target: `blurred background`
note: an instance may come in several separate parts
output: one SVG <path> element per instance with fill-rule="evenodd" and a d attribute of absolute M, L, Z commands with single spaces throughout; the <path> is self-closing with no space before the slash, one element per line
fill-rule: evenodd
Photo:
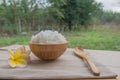
<path fill-rule="evenodd" d="M 56 30 L 62 33 L 66 37 L 69 42 L 69 47 L 75 47 L 77 46 L 89 49 L 93 49 L 112 50 L 120 50 L 120 1 L 118 0 L 0 0 L 0 46 L 5 46 L 13 44 L 18 44 L 27 45 L 32 35 L 37 33 L 42 30 Z"/>

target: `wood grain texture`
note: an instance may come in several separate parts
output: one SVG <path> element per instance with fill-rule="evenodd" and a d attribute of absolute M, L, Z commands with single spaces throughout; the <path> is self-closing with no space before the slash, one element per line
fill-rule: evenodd
<path fill-rule="evenodd" d="M 113 51 L 109 51 L 91 50 L 84 50 L 90 53 L 87 53 L 88 58 L 97 66 L 101 73 L 101 75 L 99 76 L 95 76 L 92 74 L 91 74 L 86 65 L 82 60 L 74 55 L 73 50 L 74 49 L 67 49 L 63 55 L 58 59 L 54 61 L 46 61 L 38 60 L 32 53 L 31 56 L 31 62 L 27 67 L 23 68 L 10 69 L 5 60 L 9 58 L 9 54 L 5 51 L 0 51 L 0 57 L 1 55 L 0 62 L 0 79 L 3 80 L 7 80 L 5 79 L 12 80 L 48 80 L 52 79 L 57 80 L 119 80 L 119 67 L 120 67 L 117 61 L 119 61 L 120 53 L 120 52 Z M 10 47 L 12 46 L 5 48 L 4 46 L 4 49 L 14 49 L 13 47 L 17 48 L 16 46 Z M 118 73 L 118 79 L 116 79 L 117 75 L 112 72 Z M 98 64 L 101 63 L 105 65 L 105 66 Z M 110 68 L 113 72 L 110 71 L 109 70 L 108 68 Z M 26 47 L 28 47 L 27 45 Z M 99 63 L 98 62 L 99 60 Z M 93 79 L 94 78 L 96 79 Z"/>

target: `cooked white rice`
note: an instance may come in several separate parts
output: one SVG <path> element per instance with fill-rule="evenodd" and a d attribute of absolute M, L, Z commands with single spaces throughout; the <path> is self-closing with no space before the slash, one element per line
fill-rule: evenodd
<path fill-rule="evenodd" d="M 44 30 L 46 31 L 42 31 L 37 34 L 34 36 L 32 36 L 31 42 L 34 43 L 47 44 L 55 44 L 62 43 L 66 42 L 66 40 L 64 36 L 60 33 L 56 32 L 58 31 Z"/>

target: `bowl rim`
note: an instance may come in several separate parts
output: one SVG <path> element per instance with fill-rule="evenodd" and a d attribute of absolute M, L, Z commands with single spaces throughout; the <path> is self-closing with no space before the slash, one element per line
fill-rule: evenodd
<path fill-rule="evenodd" d="M 35 43 L 29 42 L 29 44 L 38 45 L 57 45 L 68 44 L 68 41 L 67 41 L 63 43 L 59 43 L 51 44 L 47 44 Z"/>

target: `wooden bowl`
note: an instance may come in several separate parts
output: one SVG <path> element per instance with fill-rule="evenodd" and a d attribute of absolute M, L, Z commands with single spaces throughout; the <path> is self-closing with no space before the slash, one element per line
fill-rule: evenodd
<path fill-rule="evenodd" d="M 39 58 L 43 60 L 54 60 L 61 56 L 67 48 L 68 47 L 68 43 L 66 41 L 65 43 L 59 44 L 40 44 L 34 43 L 30 43 L 29 46 L 34 55 L 35 55 Z"/>

